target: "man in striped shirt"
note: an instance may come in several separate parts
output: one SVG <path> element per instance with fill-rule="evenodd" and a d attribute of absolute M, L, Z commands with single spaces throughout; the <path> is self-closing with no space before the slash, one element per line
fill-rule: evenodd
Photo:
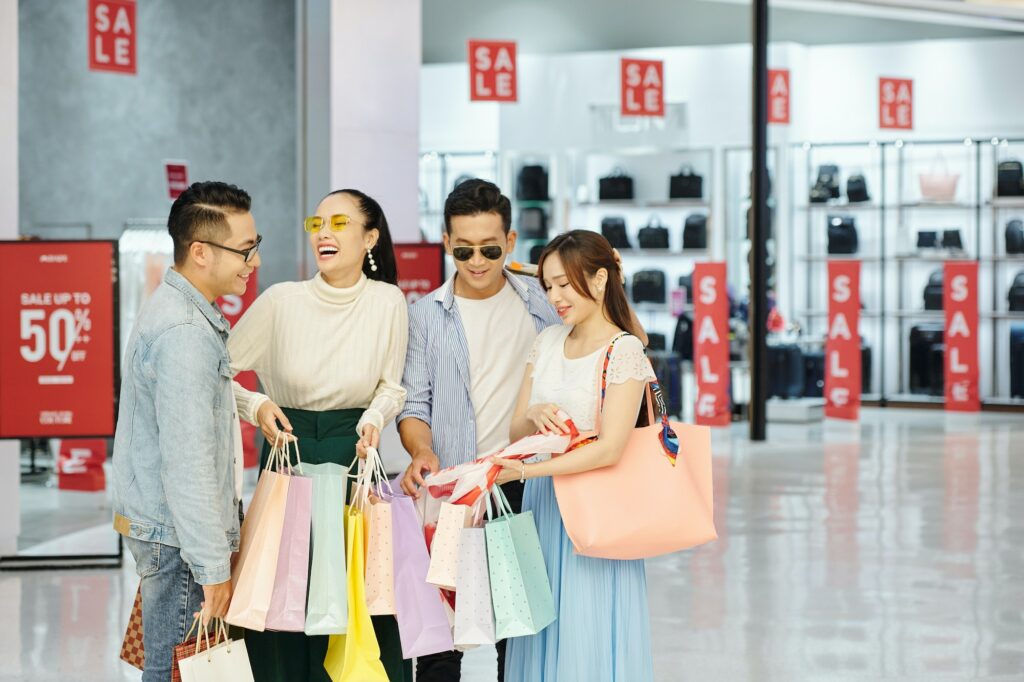
<path fill-rule="evenodd" d="M 406 404 L 397 421 L 401 439 L 412 460 L 401 483 L 406 492 L 417 497 L 423 474 L 466 462 L 509 445 L 509 425 L 532 345 L 541 329 L 561 322 L 536 279 L 508 273 L 503 265 L 516 244 L 516 233 L 511 230 L 511 203 L 492 182 L 475 179 L 460 183 L 447 198 L 444 211 L 446 252 L 454 258 L 456 274 L 437 290 L 409 307 L 409 343 L 403 381 L 407 394 Z M 456 651 L 420 658 L 417 662 L 417 682 L 459 680 L 462 654 Z M 517 481 L 502 486 L 516 514 L 520 511 L 523 485 Z M 498 679 L 503 679 L 505 642 L 498 643 Z"/>

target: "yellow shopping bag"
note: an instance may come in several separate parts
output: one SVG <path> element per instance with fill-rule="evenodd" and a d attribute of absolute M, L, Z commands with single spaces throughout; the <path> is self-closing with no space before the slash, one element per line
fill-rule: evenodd
<path fill-rule="evenodd" d="M 380 650 L 366 603 L 364 581 L 364 524 L 360 501 L 354 501 L 353 506 L 345 506 L 345 519 L 348 563 L 347 586 L 349 610 L 347 635 L 331 635 L 324 666 L 333 682 L 388 682 L 388 678 L 380 658 Z"/>

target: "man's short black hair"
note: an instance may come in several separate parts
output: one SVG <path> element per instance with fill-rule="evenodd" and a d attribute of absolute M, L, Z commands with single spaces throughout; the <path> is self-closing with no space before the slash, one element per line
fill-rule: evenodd
<path fill-rule="evenodd" d="M 193 183 L 174 201 L 168 219 L 168 231 L 174 243 L 174 263 L 180 266 L 185 262 L 189 247 L 194 241 L 222 241 L 230 231 L 226 218 L 229 214 L 247 213 L 251 206 L 251 199 L 248 193 L 234 185 L 216 181 Z"/>
<path fill-rule="evenodd" d="M 444 219 L 446 232 L 451 234 L 451 219 L 456 216 L 470 216 L 488 213 L 493 213 L 501 217 L 505 234 L 511 230 L 511 202 L 494 183 L 480 179 L 470 179 L 462 182 L 454 188 L 447 198 L 444 210 Z"/>

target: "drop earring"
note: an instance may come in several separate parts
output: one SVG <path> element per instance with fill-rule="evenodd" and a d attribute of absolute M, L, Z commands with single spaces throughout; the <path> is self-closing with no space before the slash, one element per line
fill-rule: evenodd
<path fill-rule="evenodd" d="M 376 272 L 378 269 L 376 264 L 370 247 L 367 247 L 367 255 L 370 266 L 371 272 Z"/>

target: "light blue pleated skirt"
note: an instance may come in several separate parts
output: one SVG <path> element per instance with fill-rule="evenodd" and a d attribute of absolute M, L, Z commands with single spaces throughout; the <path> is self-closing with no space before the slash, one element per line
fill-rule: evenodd
<path fill-rule="evenodd" d="M 533 511 L 554 597 L 557 617 L 555 622 L 536 635 L 510 639 L 507 648 L 505 682 L 650 682 L 653 678 L 649 615 L 644 562 L 597 559 L 577 555 L 562 523 L 551 477 L 544 477 L 526 482 L 522 509 Z"/>

